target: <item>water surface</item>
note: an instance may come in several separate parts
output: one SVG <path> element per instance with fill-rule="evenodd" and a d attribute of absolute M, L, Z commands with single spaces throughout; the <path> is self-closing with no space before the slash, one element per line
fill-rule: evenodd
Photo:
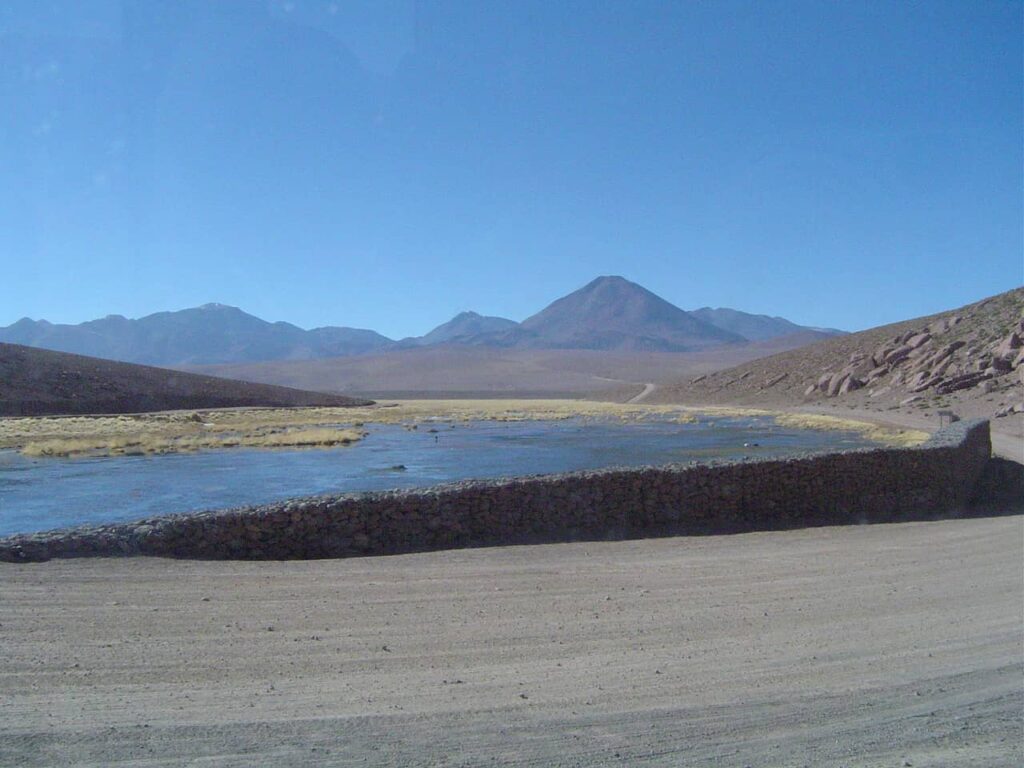
<path fill-rule="evenodd" d="M 780 455 L 807 450 L 871 445 L 863 437 L 853 432 L 801 430 L 778 427 L 771 418 L 706 418 L 693 425 L 654 420 L 635 423 L 578 420 L 552 421 L 442 423 L 422 425 L 415 431 L 392 425 L 368 425 L 369 434 L 362 442 L 348 447 L 291 450 L 231 449 L 171 455 L 57 459 L 28 458 L 12 451 L 0 451 L 0 536 L 87 523 L 113 522 L 164 514 L 262 503 L 303 495 L 426 486 L 459 479 L 560 472 L 614 466 L 633 466 L 726 457 Z"/>

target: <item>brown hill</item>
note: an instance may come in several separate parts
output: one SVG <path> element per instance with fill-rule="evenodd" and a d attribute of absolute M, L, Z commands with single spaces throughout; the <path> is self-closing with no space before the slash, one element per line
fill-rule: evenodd
<path fill-rule="evenodd" d="M 657 400 L 679 402 L 763 405 L 820 405 L 872 410 L 962 410 L 971 415 L 1010 415 L 1015 407 L 1024 412 L 1021 381 L 1024 374 L 1024 288 L 1018 288 L 962 308 L 834 338 L 816 344 L 749 362 L 729 369 L 682 380 L 658 389 Z"/>
<path fill-rule="evenodd" d="M 0 343 L 0 416 L 102 413 L 127 413 L 177 409 L 252 406 L 346 406 L 366 404 L 370 402 L 347 397 L 237 381 L 8 344 Z"/>

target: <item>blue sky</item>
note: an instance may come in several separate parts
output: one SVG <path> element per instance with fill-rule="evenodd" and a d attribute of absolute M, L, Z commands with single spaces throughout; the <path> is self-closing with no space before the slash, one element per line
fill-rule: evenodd
<path fill-rule="evenodd" d="M 950 308 L 1024 283 L 1022 260 L 1022 2 L 588 2 L 222 1 L 14 0 L 0 10 L 0 325 L 25 316 L 73 323 L 117 312 L 132 317 L 214 301 L 236 305 L 267 319 L 373 328 L 392 337 L 422 333 L 464 308 L 521 319 L 600 274 L 623 274 L 688 310 L 709 304 L 783 316 L 801 323 L 857 329 Z"/>

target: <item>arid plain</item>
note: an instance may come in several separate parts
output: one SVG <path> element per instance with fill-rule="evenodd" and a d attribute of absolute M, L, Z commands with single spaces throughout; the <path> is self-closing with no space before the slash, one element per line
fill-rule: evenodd
<path fill-rule="evenodd" d="M 811 529 L 796 532 L 463 550 L 393 557 L 297 562 L 202 562 L 153 559 L 75 560 L 3 567 L 0 765 L 461 765 L 704 765 L 1015 766 L 1021 763 L 1022 522 L 1016 517 Z"/>

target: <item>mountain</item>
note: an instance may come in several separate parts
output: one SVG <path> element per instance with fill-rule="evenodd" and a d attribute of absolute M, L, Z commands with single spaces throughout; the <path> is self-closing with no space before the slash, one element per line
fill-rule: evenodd
<path fill-rule="evenodd" d="M 312 329 L 306 333 L 316 341 L 312 349 L 317 353 L 309 355 L 312 358 L 359 355 L 383 351 L 393 346 L 395 342 L 373 330 L 344 327 L 327 326 Z"/>
<path fill-rule="evenodd" d="M 172 312 L 159 312 L 135 320 L 116 315 L 75 325 L 56 324 L 24 318 L 0 330 L 0 341 L 133 363 L 177 367 L 374 355 L 437 345 L 458 345 L 504 349 L 567 349 L 638 352 L 689 352 L 725 345 L 788 338 L 787 348 L 809 343 L 838 332 L 803 327 L 781 318 L 706 307 L 694 312 L 684 311 L 637 284 L 618 276 L 604 276 L 561 298 L 519 324 L 506 318 L 463 312 L 423 336 L 394 341 L 372 330 L 329 326 L 306 330 L 286 322 L 268 322 L 234 307 L 216 303 Z"/>
<path fill-rule="evenodd" d="M 540 312 L 527 318 L 518 328 L 491 342 L 516 347 L 683 352 L 719 345 L 742 343 L 746 340 L 740 335 L 717 327 L 671 304 L 643 287 L 618 276 L 602 276 L 551 304 Z"/>
<path fill-rule="evenodd" d="M 465 311 L 457 315 L 452 319 L 438 326 L 425 335 L 414 339 L 415 343 L 419 346 L 448 343 L 470 343 L 479 338 L 512 330 L 518 326 L 516 322 L 505 318 L 490 316 L 484 316 L 472 311 Z"/>
<path fill-rule="evenodd" d="M 334 395 L 174 371 L 10 344 L 0 343 L 0 416 L 65 414 L 130 413 L 178 409 L 254 406 L 290 407 L 295 406 L 350 406 L 368 404 L 369 401 Z"/>
<path fill-rule="evenodd" d="M 348 328 L 326 327 L 307 331 L 286 322 L 270 323 L 228 305 L 207 304 L 200 307 L 171 312 L 160 312 L 135 320 L 115 315 L 77 325 L 52 324 L 44 320 L 34 321 L 26 318 L 0 330 L 0 341 L 133 363 L 174 366 L 281 359 L 306 359 L 367 353 L 383 350 L 394 343 L 373 331 Z"/>
<path fill-rule="evenodd" d="M 804 333 L 810 331 L 820 333 L 822 338 L 845 333 L 836 329 L 822 328 L 814 328 L 798 325 L 782 317 L 753 314 L 727 308 L 702 307 L 689 313 L 721 329 L 738 334 L 751 341 L 758 341 Z"/>

